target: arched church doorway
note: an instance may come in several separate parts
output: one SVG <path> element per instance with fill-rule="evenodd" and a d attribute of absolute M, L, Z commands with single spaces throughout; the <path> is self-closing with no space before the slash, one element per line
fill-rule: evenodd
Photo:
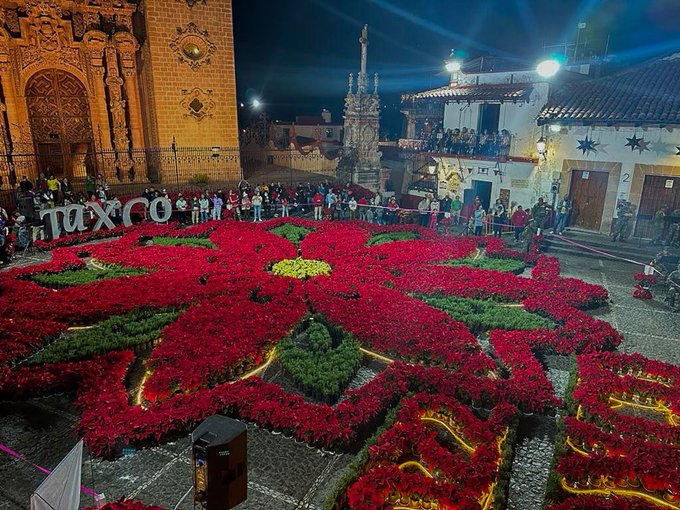
<path fill-rule="evenodd" d="M 26 97 L 39 171 L 46 174 L 52 173 L 58 177 L 82 176 L 84 162 L 88 167 L 94 162 L 92 157 L 83 157 L 83 153 L 92 153 L 93 139 L 88 98 L 84 85 L 77 77 L 65 71 L 57 69 L 48 69 L 37 72 L 28 82 L 26 88 Z M 92 168 L 85 169 L 92 173 Z"/>

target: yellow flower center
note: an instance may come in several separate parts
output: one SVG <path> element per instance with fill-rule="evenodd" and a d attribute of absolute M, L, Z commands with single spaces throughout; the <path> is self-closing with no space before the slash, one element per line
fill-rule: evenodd
<path fill-rule="evenodd" d="M 328 276 L 331 272 L 331 267 L 327 262 L 316 260 L 311 260 L 300 258 L 294 259 L 286 259 L 275 263 L 272 267 L 272 273 L 278 276 L 302 279 L 306 279 L 318 276 Z"/>

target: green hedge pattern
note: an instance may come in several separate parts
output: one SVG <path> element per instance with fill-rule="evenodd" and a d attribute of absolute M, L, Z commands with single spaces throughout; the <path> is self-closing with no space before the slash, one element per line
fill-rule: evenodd
<path fill-rule="evenodd" d="M 122 350 L 142 346 L 159 338 L 164 327 L 175 321 L 180 312 L 142 309 L 120 316 L 114 316 L 90 328 L 66 333 L 55 342 L 39 352 L 29 360 L 29 364 L 52 363 L 81 360 L 112 351 Z"/>
<path fill-rule="evenodd" d="M 188 237 L 168 237 L 159 236 L 151 238 L 154 245 L 163 246 L 183 246 L 204 248 L 215 249 L 216 247 L 208 238 Z"/>
<path fill-rule="evenodd" d="M 430 295 L 417 295 L 416 297 L 424 302 L 441 310 L 454 319 L 463 322 L 474 332 L 478 332 L 493 329 L 518 330 L 529 330 L 541 328 L 554 329 L 556 326 L 554 322 L 538 315 L 528 312 L 521 308 L 504 306 L 492 301 L 478 300 L 434 294 Z"/>
<path fill-rule="evenodd" d="M 467 257 L 469 258 L 455 259 L 445 262 L 444 265 L 457 266 L 467 266 L 475 268 L 505 272 L 512 272 L 518 274 L 522 272 L 525 268 L 525 264 L 521 261 L 510 259 L 499 259 L 482 257 L 474 259 L 475 258 Z"/>
<path fill-rule="evenodd" d="M 281 225 L 270 230 L 272 233 L 280 237 L 284 238 L 288 240 L 293 244 L 298 245 L 312 230 L 300 226 L 289 223 L 285 223 Z"/>
<path fill-rule="evenodd" d="M 47 273 L 34 275 L 32 280 L 41 285 L 52 288 L 60 288 L 88 284 L 96 281 L 147 274 L 147 270 L 124 267 L 116 265 L 110 265 L 103 269 L 91 267 L 85 269 L 71 270 L 63 271 L 59 273 Z"/>
<path fill-rule="evenodd" d="M 415 240 L 418 238 L 416 233 L 408 231 L 399 231 L 395 232 L 388 232 L 376 234 L 371 237 L 367 243 L 367 246 L 373 246 L 383 244 L 389 242 L 409 240 Z"/>
<path fill-rule="evenodd" d="M 358 341 L 351 335 L 340 328 L 330 325 L 321 317 L 315 316 L 306 319 L 295 329 L 293 333 L 279 342 L 277 348 L 278 359 L 284 369 L 301 389 L 316 398 L 329 402 L 339 397 L 360 366 L 363 358 Z"/>

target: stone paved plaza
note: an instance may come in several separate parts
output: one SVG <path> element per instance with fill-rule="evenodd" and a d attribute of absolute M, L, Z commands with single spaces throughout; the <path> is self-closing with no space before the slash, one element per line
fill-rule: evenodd
<path fill-rule="evenodd" d="M 330 489 L 353 457 L 322 452 L 282 436 L 248 426 L 249 475 L 249 499 L 237 508 L 263 510 L 321 508 Z M 626 337 L 619 350 L 628 353 L 637 352 L 654 359 L 680 365 L 680 318 L 659 301 L 642 301 L 632 298 L 632 276 L 637 268 L 625 263 L 566 255 L 560 257 L 562 274 L 604 286 L 610 293 L 612 305 L 591 312 L 596 316 L 613 324 Z M 83 485 L 105 494 L 108 502 L 124 495 L 173 509 L 191 487 L 190 444 L 187 436 L 176 441 L 137 452 L 112 462 L 86 458 L 83 473 Z M 75 443 L 74 430 L 79 416 L 71 395 L 59 395 L 23 402 L 0 402 L 0 443 L 19 452 L 36 465 L 53 468 Z M 508 508 L 515 510 L 537 510 L 541 508 L 551 459 L 555 427 L 555 418 L 536 416 L 523 418 L 517 441 L 510 488 Z M 44 475 L 30 463 L 15 460 L 0 452 L 0 510 L 27 509 L 31 491 L 44 479 Z M 546 362 L 550 378 L 561 397 L 565 388 L 569 367 L 567 358 L 549 356 Z M 46 259 L 46 255 L 30 255 L 19 260 L 17 264 L 30 264 Z M 182 509 L 194 508 L 190 493 L 177 508 Z M 92 499 L 82 496 L 81 507 L 92 505 Z M 366 370 L 360 376 L 370 378 L 370 371 Z M 275 379 L 278 374 L 272 373 L 266 376 Z"/>

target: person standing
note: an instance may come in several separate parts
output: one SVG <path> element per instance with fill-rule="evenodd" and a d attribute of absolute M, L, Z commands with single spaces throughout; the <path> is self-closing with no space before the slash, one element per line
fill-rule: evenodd
<path fill-rule="evenodd" d="M 388 202 L 387 209 L 387 224 L 392 225 L 396 225 L 398 222 L 399 210 L 399 206 L 395 198 L 396 197 L 391 197 Z"/>
<path fill-rule="evenodd" d="M 438 222 L 438 217 L 440 210 L 440 203 L 435 195 L 433 200 L 430 205 L 430 210 L 429 229 L 436 230 Z"/>
<path fill-rule="evenodd" d="M 429 195 L 427 195 L 418 203 L 419 219 L 419 225 L 423 227 L 427 227 L 429 222 L 429 218 L 430 202 Z"/>
<path fill-rule="evenodd" d="M 349 220 L 353 220 L 357 218 L 357 210 L 358 204 L 353 194 L 352 196 L 351 194 L 348 205 L 349 213 Z"/>
<path fill-rule="evenodd" d="M 382 196 L 377 192 L 373 199 L 373 203 L 374 207 L 373 209 L 375 221 L 379 225 L 383 223 L 383 217 L 385 213 L 385 209 L 382 204 Z"/>
<path fill-rule="evenodd" d="M 250 220 L 250 212 L 252 208 L 252 203 L 247 191 L 243 191 L 243 196 L 241 202 L 241 207 L 242 215 L 244 220 Z"/>
<path fill-rule="evenodd" d="M 507 215 L 505 207 L 500 198 L 496 200 L 493 212 L 493 227 L 494 237 L 501 238 L 503 229 L 505 226 L 507 219 Z"/>
<path fill-rule="evenodd" d="M 665 227 L 666 219 L 666 213 L 667 207 L 665 206 L 656 211 L 652 221 L 653 227 L 653 238 L 651 244 L 653 245 L 662 244 Z"/>
<path fill-rule="evenodd" d="M 206 193 L 202 193 L 199 202 L 199 206 L 200 222 L 203 223 L 209 221 L 209 216 L 210 202 Z"/>
<path fill-rule="evenodd" d="M 198 196 L 194 196 L 192 200 L 191 207 L 192 214 L 191 217 L 191 223 L 194 225 L 198 224 L 199 222 L 200 205 Z"/>
<path fill-rule="evenodd" d="M 252 198 L 252 202 L 254 214 L 254 222 L 262 222 L 261 216 L 262 200 L 260 193 L 256 193 Z"/>
<path fill-rule="evenodd" d="M 474 230 L 475 236 L 482 236 L 483 232 L 484 220 L 486 213 L 483 207 L 480 202 L 478 207 L 474 211 L 473 216 L 474 226 Z"/>
<path fill-rule="evenodd" d="M 335 194 L 332 189 L 330 189 L 327 194 L 325 198 L 326 206 L 328 210 L 328 213 L 331 219 L 333 219 L 334 212 L 336 201 L 337 203 L 337 198 Z"/>
<path fill-rule="evenodd" d="M 284 195 L 281 200 L 281 204 L 282 210 L 281 217 L 289 217 L 289 203 L 288 198 Z"/>
<path fill-rule="evenodd" d="M 634 214 L 632 204 L 626 200 L 622 200 L 617 208 L 617 219 L 613 238 L 613 242 L 616 242 L 617 238 L 622 242 L 625 242 L 629 235 L 630 231 L 630 224 Z"/>
<path fill-rule="evenodd" d="M 223 201 L 220 196 L 219 193 L 215 193 L 212 199 L 213 207 L 212 220 L 220 220 L 222 211 Z"/>
<path fill-rule="evenodd" d="M 181 224 L 186 224 L 187 220 L 187 215 L 188 205 L 182 194 L 183 193 L 179 193 L 177 199 L 175 203 L 175 207 L 178 213 L 178 217 Z"/>
<path fill-rule="evenodd" d="M 511 218 L 511 223 L 513 227 L 514 231 L 514 237 L 515 241 L 519 241 L 521 235 L 524 229 L 528 219 L 528 215 L 526 211 L 519 205 L 513 214 Z"/>
<path fill-rule="evenodd" d="M 323 216 L 323 208 L 324 198 L 320 190 L 322 190 L 324 186 L 320 185 L 317 191 L 314 195 L 312 201 L 314 209 L 314 219 L 317 221 L 321 221 Z"/>
<path fill-rule="evenodd" d="M 551 233 L 552 234 L 558 233 L 556 234 L 562 235 L 566 226 L 571 209 L 571 200 L 569 200 L 568 195 L 565 195 L 557 204 L 555 225 Z"/>
<path fill-rule="evenodd" d="M 94 181 L 88 173 L 85 178 L 85 179 L 84 183 L 87 196 L 89 197 L 93 195 L 95 191 L 95 185 Z"/>
<path fill-rule="evenodd" d="M 357 203 L 358 207 L 359 215 L 359 219 L 364 221 L 368 221 L 367 213 L 369 209 L 368 204 L 366 198 L 362 196 Z"/>
<path fill-rule="evenodd" d="M 51 197 L 51 207 L 59 203 L 59 195 L 60 183 L 52 173 L 47 181 L 48 190 Z"/>
<path fill-rule="evenodd" d="M 73 188 L 71 183 L 66 176 L 62 180 L 60 185 L 62 193 L 64 204 L 67 205 L 66 202 L 70 204 L 74 202 Z"/>
<path fill-rule="evenodd" d="M 461 200 L 459 195 L 456 195 L 454 199 L 451 203 L 451 210 L 453 222 L 460 225 L 461 219 L 461 213 L 463 204 Z"/>
<path fill-rule="evenodd" d="M 538 200 L 537 204 L 534 205 L 532 209 L 532 217 L 534 220 L 537 231 L 537 235 L 541 235 L 542 231 L 543 230 L 550 207 L 541 196 Z"/>
<path fill-rule="evenodd" d="M 439 222 L 445 217 L 450 218 L 451 208 L 452 204 L 452 200 L 447 192 L 445 198 L 440 201 L 440 207 Z"/>

